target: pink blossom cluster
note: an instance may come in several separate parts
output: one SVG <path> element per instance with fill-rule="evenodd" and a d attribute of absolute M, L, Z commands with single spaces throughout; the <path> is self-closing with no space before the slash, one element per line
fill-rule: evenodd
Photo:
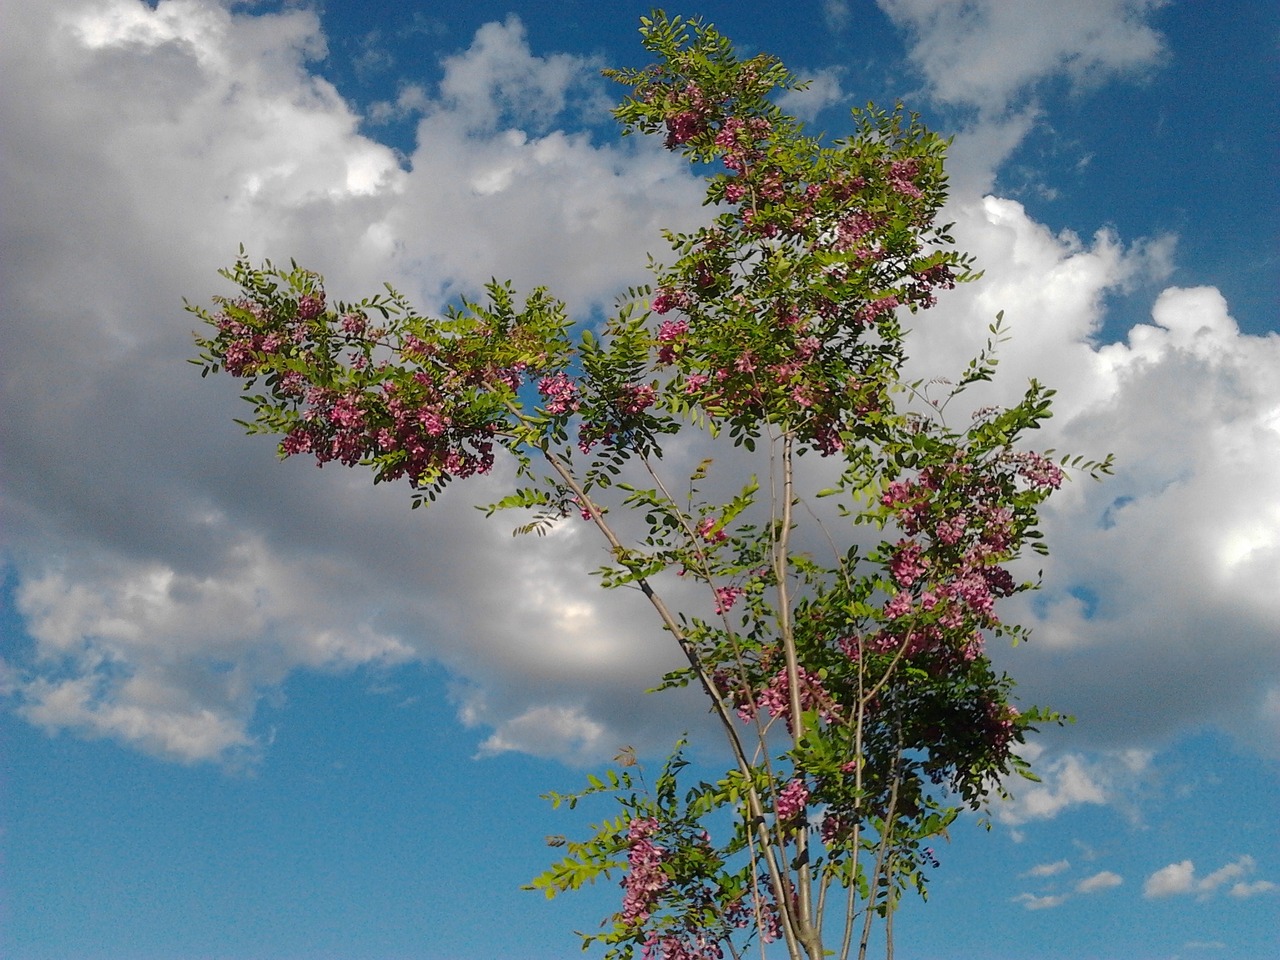
<path fill-rule="evenodd" d="M 652 384 L 636 385 L 624 385 L 620 391 L 617 403 L 618 410 L 625 416 L 634 416 L 642 413 L 656 402 L 657 396 L 656 388 Z"/>
<path fill-rule="evenodd" d="M 929 561 L 919 543 L 912 541 L 901 541 L 890 562 L 890 568 L 893 578 L 903 587 L 909 587 L 927 571 L 929 565 Z"/>
<path fill-rule="evenodd" d="M 903 301 L 919 308 L 930 308 L 936 304 L 935 289 L 953 289 L 956 285 L 954 273 L 950 267 L 944 264 L 939 264 L 916 272 L 903 291 Z"/>
<path fill-rule="evenodd" d="M 722 529 L 716 529 L 719 519 L 713 516 L 708 516 L 700 520 L 696 527 L 696 531 L 699 536 L 706 541 L 712 543 L 717 543 L 724 542 L 728 537 Z"/>
<path fill-rule="evenodd" d="M 708 126 L 709 103 L 701 88 L 696 83 L 689 83 L 679 91 L 671 90 L 668 94 L 668 103 L 673 108 L 666 118 L 667 135 L 665 144 L 668 149 L 673 149 L 690 141 L 705 131 Z"/>
<path fill-rule="evenodd" d="M 685 291 L 665 286 L 659 289 L 651 302 L 651 307 L 654 312 L 663 315 L 674 309 L 687 309 L 693 302 L 691 296 Z"/>
<path fill-rule="evenodd" d="M 791 725 L 791 704 L 789 679 L 786 669 L 781 669 L 772 676 L 769 681 L 756 691 L 735 690 L 733 694 L 738 716 L 744 721 L 749 721 L 763 711 L 773 717 L 785 717 L 789 729 Z M 838 707 L 818 676 L 799 665 L 797 672 L 800 690 L 799 696 L 800 706 L 803 711 L 817 711 L 825 721 L 835 720 L 839 713 Z"/>
<path fill-rule="evenodd" d="M 912 617 L 921 613 L 927 614 L 943 628 L 954 629 L 964 626 L 968 620 L 984 627 L 996 626 L 998 622 L 994 607 L 994 600 L 1012 594 L 1016 585 L 1007 570 L 993 563 L 980 550 L 964 555 L 957 569 L 948 574 L 944 580 L 916 594 L 909 590 L 897 591 L 883 606 L 884 618 L 890 622 Z"/>
<path fill-rule="evenodd" d="M 298 324 L 286 321 L 283 329 L 274 329 L 264 332 L 263 326 L 280 326 L 273 317 L 269 317 L 261 304 L 247 300 L 239 300 L 231 304 L 235 311 L 225 311 L 217 316 L 214 322 L 220 333 L 223 366 L 232 376 L 243 377 L 256 375 L 266 355 L 275 353 L 287 344 L 305 338 L 305 328 Z M 249 320 L 239 318 L 236 313 L 247 313 Z"/>
<path fill-rule="evenodd" d="M 889 166 L 887 178 L 891 188 L 903 196 L 915 199 L 921 198 L 923 194 L 916 182 L 919 172 L 919 161 L 913 157 L 903 160 L 892 161 Z"/>
<path fill-rule="evenodd" d="M 760 117 L 743 118 L 732 116 L 724 121 L 714 141 L 723 153 L 723 162 L 726 168 L 737 174 L 746 174 L 762 161 L 765 155 L 757 145 L 768 137 L 771 131 L 771 124 L 767 119 Z M 779 192 L 769 199 L 776 201 L 782 199 Z M 770 170 L 765 175 L 772 175 L 777 179 L 777 170 Z"/>
<path fill-rule="evenodd" d="M 863 639 L 845 652 L 853 658 L 865 651 L 885 653 L 901 650 L 912 658 L 925 654 L 937 655 L 937 665 L 973 661 L 982 651 L 982 630 L 1000 625 L 994 602 L 1016 592 L 1016 583 L 1003 564 L 1014 536 L 1012 511 L 1001 502 L 1005 482 L 989 466 L 980 470 L 960 461 L 945 466 L 925 468 L 915 480 L 894 480 L 880 498 L 908 539 L 900 540 L 888 557 L 887 566 L 897 588 L 882 606 L 884 629 L 878 636 Z"/>
<path fill-rule="evenodd" d="M 843 251 L 853 249 L 865 237 L 873 232 L 878 224 L 866 211 L 856 210 L 841 218 L 836 225 L 836 239 L 833 245 L 836 250 Z"/>
<path fill-rule="evenodd" d="M 660 325 L 656 339 L 660 345 L 657 358 L 660 364 L 667 365 L 674 363 L 678 356 L 684 339 L 689 329 L 688 321 L 684 319 L 677 320 L 666 320 Z"/>
<path fill-rule="evenodd" d="M 1032 452 L 1023 452 L 1009 455 L 1008 459 L 1014 463 L 1018 472 L 1031 486 L 1042 489 L 1058 489 L 1064 478 L 1063 472 L 1057 464 L 1042 455 Z"/>
<path fill-rule="evenodd" d="M 823 811 L 819 826 L 819 834 L 824 844 L 830 846 L 844 839 L 849 834 L 849 827 L 844 818 L 834 811 L 828 809 Z"/>
<path fill-rule="evenodd" d="M 737 601 L 746 591 L 740 586 L 725 586 L 716 588 L 714 592 L 716 604 L 715 611 L 717 615 L 725 614 L 735 605 Z"/>
<path fill-rule="evenodd" d="M 628 924 L 641 924 L 650 916 L 660 894 L 669 884 L 669 879 L 662 867 L 665 851 L 654 844 L 651 838 L 660 826 L 654 817 L 631 820 L 628 833 L 629 848 L 628 857 L 629 872 L 622 882 L 624 893 L 621 919 Z"/>
<path fill-rule="evenodd" d="M 429 390 L 421 394 L 407 392 L 395 383 L 384 385 L 385 409 L 391 422 L 379 428 L 376 435 L 378 450 L 383 453 L 398 453 L 403 458 L 385 474 L 388 481 L 405 475 L 416 484 L 440 471 L 461 479 L 476 473 L 488 473 L 494 462 L 492 435 L 495 429 L 492 424 L 467 425 L 453 418 L 444 402 Z M 413 382 L 418 385 L 430 382 L 426 374 L 418 374 Z"/>
<path fill-rule="evenodd" d="M 854 313 L 857 320 L 864 325 L 871 326 L 875 324 L 879 317 L 891 311 L 901 305 L 897 296 L 889 295 L 864 304 Z"/>
<path fill-rule="evenodd" d="M 307 321 L 315 319 L 325 311 L 325 294 L 322 290 L 312 295 L 305 295 L 298 300 L 297 309 L 297 315 L 300 320 Z"/>
<path fill-rule="evenodd" d="M 297 408 L 301 416 L 282 438 L 281 450 L 285 455 L 312 454 L 319 466 L 334 460 L 350 466 L 374 458 L 388 458 L 381 478 L 391 480 L 405 475 L 415 484 L 439 482 L 441 477 L 464 477 L 492 469 L 495 423 L 458 415 L 449 399 L 465 385 L 504 383 L 513 388 L 520 382 L 520 370 L 477 366 L 462 347 L 449 354 L 413 335 L 404 336 L 399 353 L 405 358 L 437 360 L 402 383 L 384 381 L 379 392 L 355 384 L 344 388 L 322 387 L 311 382 L 308 371 L 290 368 L 280 372 L 272 388 L 277 398 Z M 319 290 L 301 297 L 294 308 L 276 313 L 262 303 L 250 300 L 237 301 L 214 320 L 220 334 L 213 348 L 230 374 L 243 377 L 258 376 L 285 358 L 321 365 L 315 346 L 325 324 L 325 292 Z M 356 311 L 332 319 L 349 338 L 370 336 L 366 318 Z M 369 370 L 366 355 L 361 351 L 351 365 L 356 372 Z"/>
<path fill-rule="evenodd" d="M 775 801 L 775 811 L 779 821 L 785 822 L 794 821 L 803 815 L 806 811 L 810 795 L 808 787 L 802 778 L 796 778 L 791 780 L 779 791 Z"/>
<path fill-rule="evenodd" d="M 1007 757 L 1014 740 L 1019 712 L 1013 705 L 988 700 L 983 706 L 983 729 L 986 741 L 995 747 L 998 757 Z"/>
<path fill-rule="evenodd" d="M 666 122 L 668 133 L 666 144 L 669 149 L 688 142 L 706 129 L 706 123 L 701 115 L 693 111 L 682 111 L 667 117 Z"/>
<path fill-rule="evenodd" d="M 545 411 L 554 416 L 574 412 L 579 408 L 576 383 L 566 374 L 561 372 L 541 379 L 538 385 L 539 392 L 543 398 Z"/>

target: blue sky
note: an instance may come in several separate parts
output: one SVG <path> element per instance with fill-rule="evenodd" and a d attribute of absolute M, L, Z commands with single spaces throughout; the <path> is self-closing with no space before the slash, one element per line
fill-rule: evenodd
<path fill-rule="evenodd" d="M 629 597 L 600 594 L 586 573 L 599 562 L 574 527 L 542 542 L 512 541 L 505 520 L 484 522 L 470 504 L 492 499 L 496 478 L 410 515 L 406 490 L 372 489 L 364 475 L 276 461 L 269 442 L 241 437 L 233 385 L 199 380 L 181 302 L 222 291 L 214 272 L 244 243 L 253 257 L 293 258 L 328 275 L 332 295 L 360 298 L 388 279 L 428 309 L 497 275 L 550 286 L 584 317 L 638 281 L 661 228 L 697 223 L 699 186 L 654 144 L 617 141 L 600 66 L 642 62 L 634 26 L 646 8 L 616 2 L 223 4 L 207 0 L 11 0 L 0 15 L 0 392 L 0 746 L 0 953 L 15 960 L 565 959 L 620 895 L 609 885 L 552 903 L 518 889 L 550 859 L 543 837 L 575 830 L 537 794 L 570 788 L 627 742 L 656 758 L 684 728 L 703 729 L 696 703 L 639 695 L 674 657 Z M 1261 960 L 1280 955 L 1280 847 L 1274 827 L 1280 745 L 1280 328 L 1277 312 L 1279 14 L 1262 2 L 817 0 L 793 5 L 709 2 L 696 9 L 750 51 L 769 50 L 815 82 L 794 108 L 836 136 L 850 104 L 901 99 L 950 136 L 955 235 L 988 272 L 916 323 L 913 365 L 924 375 L 955 372 L 1002 308 L 1014 329 L 991 399 L 1009 399 L 1031 375 L 1060 389 L 1047 445 L 1118 456 L 1117 476 L 1103 485 L 1073 483 L 1046 512 L 1045 590 L 1007 614 L 1035 628 L 1030 645 L 996 654 L 1034 701 L 1080 718 L 1033 749 L 1045 782 L 990 810 L 990 833 L 968 820 L 941 849 L 930 902 L 903 910 L 898 955 L 916 958 Z"/>

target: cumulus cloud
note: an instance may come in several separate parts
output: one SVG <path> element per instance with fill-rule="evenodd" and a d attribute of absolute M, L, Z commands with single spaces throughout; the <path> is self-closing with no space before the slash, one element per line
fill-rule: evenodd
<path fill-rule="evenodd" d="M 1068 860 L 1063 859 L 1054 862 L 1038 865 L 1023 874 L 1023 876 L 1032 877 L 1044 877 L 1053 876 L 1063 872 L 1069 869 L 1070 865 Z"/>
<path fill-rule="evenodd" d="M 72 0 L 58 5 L 22 0 L 6 9 L 0 113 L 5 245 L 0 271 L 2 397 L 0 499 L 10 583 L 32 643 L 0 665 L 0 688 L 33 724 L 122 740 L 158 754 L 193 761 L 259 749 L 255 708 L 290 672 L 433 659 L 456 673 L 458 709 L 490 753 L 517 750 L 581 759 L 624 742 L 667 742 L 698 713 L 636 694 L 677 659 L 636 594 L 601 594 L 588 574 L 603 558 L 581 528 L 566 524 L 545 541 L 511 541 L 503 521 L 486 523 L 469 507 L 501 497 L 504 477 L 482 480 L 407 523 L 403 490 L 370 489 L 364 476 L 275 461 L 268 443 L 244 440 L 230 421 L 243 413 L 227 383 L 199 383 L 181 299 L 221 291 L 213 275 L 243 241 L 252 255 L 292 258 L 329 275 L 331 296 L 360 298 L 389 280 L 429 310 L 502 272 L 524 289 L 546 282 L 583 317 L 644 276 L 646 253 L 665 251 L 658 227 L 686 228 L 699 219 L 700 186 L 668 154 L 638 138 L 604 145 L 577 131 L 601 109 L 594 61 L 532 51 L 518 20 L 486 25 L 467 48 L 447 53 L 438 87 L 407 86 L 384 116 L 418 116 L 417 147 L 404 157 L 360 132 L 362 119 L 310 66 L 326 49 L 315 15 L 299 9 L 260 15 L 197 0 Z M 1168 288 L 1120 342 L 1102 340 L 1110 297 L 1165 278 L 1177 253 L 1172 239 L 1055 233 L 1011 201 L 979 194 L 996 165 L 1037 119 L 1030 104 L 962 134 L 971 171 L 952 204 L 957 236 L 988 274 L 915 321 L 915 369 L 927 376 L 956 372 L 1001 308 L 1012 324 L 996 387 L 973 403 L 1011 399 L 1031 375 L 1060 389 L 1043 445 L 1117 458 L 1117 477 L 1102 485 L 1073 481 L 1046 513 L 1045 591 L 1005 612 L 1038 628 L 1010 665 L 1030 698 L 1079 715 L 1076 735 L 1110 751 L 1094 762 L 1074 755 L 1046 759 L 1045 780 L 999 813 L 1011 825 L 1054 816 L 1075 805 L 1112 802 L 1155 744 L 1189 726 L 1216 722 L 1242 732 L 1258 750 L 1280 742 L 1280 606 L 1273 586 L 1280 552 L 1280 337 L 1242 335 L 1217 290 Z M 903 0 L 884 5 L 939 62 L 962 65 L 953 77 L 925 72 L 940 98 L 959 103 L 1005 102 L 1046 75 L 1126 72 L 1156 61 L 1160 43 L 1144 21 L 1153 4 L 1096 1 L 1065 31 L 1034 30 L 1050 47 L 1014 57 L 1005 65 L 961 56 L 987 28 L 1006 38 L 1016 25 L 1002 4 L 923 5 Z M 838 72 L 817 72 L 812 104 L 840 95 Z"/>
<path fill-rule="evenodd" d="M 1022 0 L 1016 4 L 996 0 L 879 0 L 879 8 L 910 37 L 909 58 L 924 80 L 924 94 L 942 106 L 959 108 L 970 119 L 958 129 L 951 153 L 951 181 L 957 189 L 980 193 L 991 189 L 998 167 L 1044 118 L 1036 94 L 1044 84 L 1064 77 L 1077 91 L 1087 90 L 1118 77 L 1131 77 L 1152 70 L 1164 59 L 1164 42 L 1148 20 L 1168 0 L 1085 0 L 1067 5 L 1048 0 Z"/>
<path fill-rule="evenodd" d="M 1036 764 L 1036 771 L 1042 782 L 1026 785 L 1011 784 L 1014 795 L 1012 799 L 1000 801 L 996 804 L 996 814 L 1000 822 L 1013 826 L 1036 820 L 1053 819 L 1067 809 L 1081 805 L 1103 805 L 1115 799 L 1117 783 L 1126 783 L 1133 774 L 1130 762 L 1123 758 L 1108 755 L 1092 761 L 1079 754 L 1067 754 Z M 1042 871 L 1032 875 L 1045 876 L 1066 868 L 1066 860 L 1035 869 Z"/>
<path fill-rule="evenodd" d="M 824 21 L 829 29 L 835 32 L 841 32 L 847 28 L 851 18 L 851 14 L 847 0 L 823 0 L 822 8 Z"/>
<path fill-rule="evenodd" d="M 1110 747 L 1149 747 L 1200 721 L 1245 731 L 1240 739 L 1265 752 L 1279 742 L 1274 692 L 1280 685 L 1280 646 L 1270 625 L 1280 614 L 1280 600 L 1272 586 L 1280 563 L 1280 475 L 1280 336 L 1242 334 L 1217 289 L 1168 287 L 1152 303 L 1150 323 L 1136 325 L 1118 343 L 1104 340 L 1110 297 L 1166 278 L 1176 251 L 1167 237 L 1123 241 L 1104 229 L 1089 240 L 1036 223 L 1013 201 L 987 197 L 955 203 L 957 240 L 987 269 L 984 278 L 918 319 L 914 375 L 926 378 L 954 371 L 1000 310 L 1009 329 L 995 385 L 970 395 L 969 408 L 1012 400 L 1033 376 L 1056 389 L 1055 416 L 1033 442 L 1062 452 L 1116 456 L 1116 475 L 1100 484 L 1079 478 L 1049 504 L 1043 516 L 1050 556 L 1027 566 L 1028 576 L 1043 569 L 1045 590 L 1010 603 L 1009 615 L 1036 628 L 1031 644 L 1014 652 L 995 650 L 998 660 L 1018 676 L 1028 702 L 1046 703 L 1081 718 L 1071 737 Z"/>
<path fill-rule="evenodd" d="M 1252 873 L 1257 866 L 1252 856 L 1244 855 L 1201 878 L 1196 878 L 1193 860 L 1184 860 L 1164 867 L 1151 874 L 1144 883 L 1144 897 L 1156 898 L 1195 893 L 1202 899 L 1209 897 L 1228 884 L 1232 884 L 1227 891 L 1234 897 L 1242 898 L 1264 893 L 1276 889 L 1276 884 L 1265 880 L 1247 882 L 1241 879 Z"/>
<path fill-rule="evenodd" d="M 806 121 L 811 121 L 823 110 L 830 106 L 848 102 L 848 95 L 841 86 L 841 68 L 830 67 L 814 71 L 799 78 L 806 86 L 802 89 L 787 90 L 777 98 L 777 105 L 785 112 Z"/>
<path fill-rule="evenodd" d="M 1102 871 L 1080 881 L 1075 888 L 1076 893 L 1088 894 L 1115 887 L 1123 884 L 1123 877 L 1111 871 Z"/>
<path fill-rule="evenodd" d="M 1069 5 L 1046 0 L 1007 3 L 1000 0 L 878 0 L 882 11 L 912 34 L 911 59 L 927 79 L 931 94 L 945 102 L 1000 110 L 1019 93 L 1048 77 L 1065 76 L 1076 86 L 1092 86 L 1111 76 L 1143 71 L 1157 63 L 1164 52 L 1162 39 L 1146 19 L 1168 0 L 1083 0 Z"/>
<path fill-rule="evenodd" d="M 5 692 L 31 723 L 119 739 L 162 756 L 195 761 L 256 751 L 255 707 L 293 669 L 337 670 L 416 659 L 441 661 L 488 694 L 458 700 L 469 718 L 496 731 L 485 749 L 529 748 L 579 757 L 587 730 L 610 750 L 623 739 L 674 739 L 679 727 L 636 693 L 674 663 L 660 631 L 643 627 L 629 596 L 602 596 L 588 574 L 600 558 L 566 533 L 549 541 L 512 543 L 505 523 L 485 523 L 469 506 L 501 497 L 494 480 L 408 524 L 404 491 L 370 490 L 366 478 L 275 462 L 269 446 L 244 440 L 230 421 L 242 412 L 225 384 L 201 383 L 184 361 L 193 351 L 181 300 L 217 291 L 216 271 L 243 241 L 253 255 L 296 258 L 329 274 L 332 295 L 359 298 L 391 279 L 429 308 L 459 293 L 475 294 L 495 270 L 506 270 L 523 289 L 548 280 L 583 315 L 643 278 L 646 252 L 662 249 L 657 224 L 680 225 L 697 215 L 698 184 L 659 149 L 638 143 L 604 146 L 551 127 L 556 111 L 580 118 L 595 108 L 596 64 L 566 56 L 533 57 L 517 20 L 486 26 L 469 48 L 447 58 L 439 92 L 423 100 L 419 148 L 403 167 L 393 151 L 359 133 L 360 118 L 307 64 L 326 49 L 313 13 L 246 14 L 195 0 L 85 0 L 61 5 L 16 3 L 0 43 L 9 80 L 1 94 L 6 241 L 0 304 L 5 317 L 3 509 L 7 560 L 32 645 L 5 665 Z"/>
<path fill-rule="evenodd" d="M 1259 880 L 1250 882 L 1239 882 L 1232 885 L 1228 893 L 1233 897 L 1243 899 L 1280 889 L 1280 885 L 1270 881 Z"/>
<path fill-rule="evenodd" d="M 1069 898 L 1067 894 L 1062 894 L 1038 896 L 1028 893 L 1023 893 L 1013 898 L 1013 902 L 1022 904 L 1026 910 L 1036 910 L 1051 909 L 1059 906 Z"/>

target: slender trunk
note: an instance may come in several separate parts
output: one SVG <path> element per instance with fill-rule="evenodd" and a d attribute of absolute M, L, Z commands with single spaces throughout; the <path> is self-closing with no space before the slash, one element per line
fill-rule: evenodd
<path fill-rule="evenodd" d="M 794 499 L 793 455 L 793 438 L 790 428 L 784 426 L 782 437 L 781 470 L 782 489 L 779 497 L 771 479 L 774 518 L 773 571 L 776 583 L 778 627 L 784 653 L 789 691 L 789 709 L 793 744 L 798 744 L 805 734 L 798 654 L 791 616 L 791 600 L 789 586 L 789 544 L 792 525 L 792 507 Z M 812 897 L 812 871 L 809 861 L 809 835 L 807 821 L 796 830 L 795 911 L 799 937 L 810 960 L 820 960 L 824 956 L 820 930 L 814 915 Z"/>
<path fill-rule="evenodd" d="M 662 597 L 655 592 L 645 577 L 635 581 L 678 644 L 711 702 L 713 710 L 726 734 L 738 768 L 744 779 L 747 813 L 764 857 L 774 898 L 779 908 L 782 935 L 793 960 L 803 960 L 806 953 L 810 960 L 822 960 L 820 945 L 815 953 L 804 926 L 796 922 L 790 904 L 785 861 L 778 858 L 783 852 L 769 833 L 763 803 L 755 786 L 750 762 L 722 695 Z M 624 546 L 564 461 L 554 453 L 544 449 L 543 454 L 548 463 L 590 515 L 597 528 L 618 557 L 626 551 Z"/>

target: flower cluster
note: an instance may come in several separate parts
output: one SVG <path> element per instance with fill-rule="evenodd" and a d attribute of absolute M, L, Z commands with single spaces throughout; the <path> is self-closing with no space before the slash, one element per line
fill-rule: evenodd
<path fill-rule="evenodd" d="M 794 821 L 801 817 L 806 811 L 810 796 L 809 789 L 802 778 L 795 778 L 790 781 L 779 791 L 775 803 L 775 810 L 779 821 L 786 822 Z"/>
<path fill-rule="evenodd" d="M 1042 455 L 1032 452 L 1022 452 L 1009 455 L 1008 460 L 1015 465 L 1018 473 L 1033 487 L 1041 489 L 1058 489 L 1064 478 L 1063 472 L 1058 465 Z"/>
<path fill-rule="evenodd" d="M 629 847 L 628 858 L 629 871 L 622 884 L 624 889 L 623 906 L 620 917 L 626 924 L 640 924 L 650 916 L 659 896 L 670 882 L 662 867 L 665 851 L 654 844 L 651 838 L 659 828 L 658 820 L 652 818 L 634 819 L 630 824 L 628 834 Z"/>
<path fill-rule="evenodd" d="M 517 390 L 526 363 L 497 364 L 478 355 L 478 350 L 458 339 L 430 342 L 406 331 L 395 344 L 385 341 L 386 329 L 372 327 L 362 310 L 328 311 L 325 292 L 312 274 L 280 276 L 305 288 L 294 301 L 278 294 L 273 287 L 255 288 L 255 275 L 244 262 L 238 264 L 249 297 L 222 301 L 222 311 L 210 319 L 218 335 L 204 342 L 210 361 L 249 381 L 266 377 L 271 397 L 253 397 L 262 415 L 268 412 L 282 436 L 280 451 L 285 457 L 309 453 L 321 467 L 332 460 L 347 466 L 376 463 L 382 480 L 406 477 L 418 488 L 436 489 L 449 480 L 487 472 L 493 467 L 495 437 L 505 423 L 496 409 L 485 410 L 465 396 L 467 391 Z M 410 375 L 391 365 L 388 354 L 417 367 Z M 343 372 L 337 354 L 344 349 L 350 352 Z M 377 363 L 372 360 L 378 347 L 391 347 Z M 559 393 L 561 403 L 572 399 Z"/>
<path fill-rule="evenodd" d="M 713 516 L 708 516 L 700 520 L 696 528 L 697 535 L 707 542 L 714 543 L 721 543 L 727 539 L 727 535 L 722 528 L 718 528 L 719 520 Z"/>
<path fill-rule="evenodd" d="M 716 604 L 715 611 L 717 615 L 725 614 L 735 605 L 737 601 L 745 592 L 744 588 L 731 585 L 715 588 L 714 592 Z"/>
<path fill-rule="evenodd" d="M 787 671 L 782 669 L 775 672 L 756 688 L 752 690 L 745 690 L 736 685 L 729 685 L 738 716 L 744 721 L 749 721 L 764 713 L 771 717 L 785 717 L 789 730 L 792 726 L 790 684 Z M 802 666 L 798 666 L 797 673 L 799 684 L 799 704 L 803 711 L 816 711 L 824 721 L 831 722 L 840 717 L 840 710 L 833 697 L 827 690 L 819 677 Z"/>
<path fill-rule="evenodd" d="M 557 415 L 574 412 L 578 409 L 577 386 L 565 373 L 561 372 L 539 380 L 538 389 L 544 400 L 544 406 L 548 414 Z"/>

